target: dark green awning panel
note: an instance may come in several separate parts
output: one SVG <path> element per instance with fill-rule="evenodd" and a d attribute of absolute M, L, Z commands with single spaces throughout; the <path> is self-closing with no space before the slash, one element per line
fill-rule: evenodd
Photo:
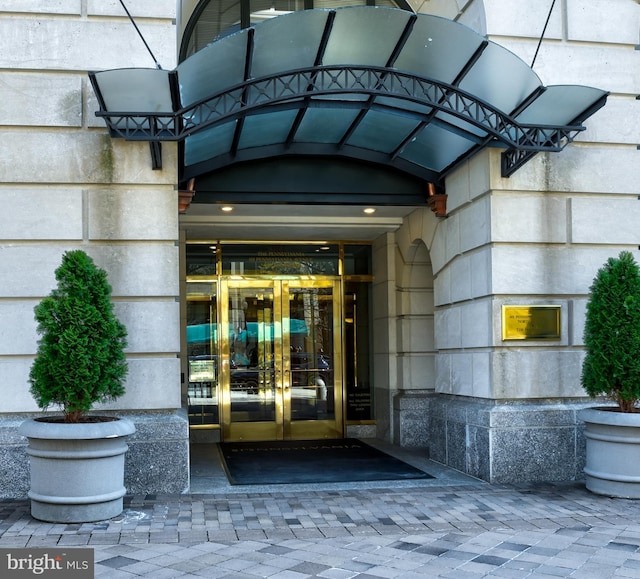
<path fill-rule="evenodd" d="M 508 176 L 540 151 L 561 151 L 584 128 L 581 123 L 606 103 L 607 92 L 586 86 L 543 86 L 531 68 L 514 54 L 460 24 L 439 17 L 386 8 L 354 7 L 331 10 L 294 11 L 218 40 L 182 62 L 174 71 L 147 69 L 122 69 L 89 73 L 101 107 L 97 115 L 104 118 L 113 137 L 154 142 L 166 140 L 183 141 L 182 182 L 240 163 L 276 157 L 338 157 L 381 165 L 436 184 L 465 160 L 486 146 L 503 147 L 503 176 Z"/>

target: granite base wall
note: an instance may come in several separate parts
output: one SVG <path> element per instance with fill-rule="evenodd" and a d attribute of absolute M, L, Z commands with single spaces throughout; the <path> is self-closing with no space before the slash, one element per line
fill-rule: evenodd
<path fill-rule="evenodd" d="M 577 415 L 581 410 L 592 405 L 592 401 L 560 402 L 494 401 L 413 392 L 397 394 L 393 400 L 394 443 L 404 447 L 427 447 L 431 459 L 488 482 L 500 484 L 532 482 L 582 480 L 585 457 L 584 425 Z M 189 430 L 186 413 L 179 411 L 121 414 L 134 422 L 137 431 L 129 440 L 129 449 L 125 461 L 125 484 L 128 494 L 188 493 L 190 483 Z M 17 434 L 17 428 L 27 416 L 15 415 L 0 418 L 0 498 L 26 498 L 29 487 L 29 462 L 26 453 L 27 440 Z M 374 425 L 365 425 L 367 430 L 348 427 L 347 436 L 376 437 Z"/>
<path fill-rule="evenodd" d="M 430 458 L 475 477 L 493 483 L 506 483 L 582 480 L 585 457 L 584 427 L 578 416 L 579 411 L 594 403 L 586 401 L 567 402 L 490 401 L 439 395 L 430 401 L 430 433 L 429 442 Z"/>
<path fill-rule="evenodd" d="M 429 448 L 430 426 L 430 403 L 433 397 L 433 393 L 425 391 L 399 392 L 393 399 L 393 442 L 401 447 L 424 448 Z"/>
<path fill-rule="evenodd" d="M 187 493 L 190 484 L 189 467 L 189 431 L 186 413 L 182 410 L 178 411 L 121 414 L 134 422 L 137 432 L 128 439 L 129 449 L 125 457 L 125 485 L 128 494 Z M 0 498 L 26 498 L 29 487 L 29 461 L 26 453 L 27 439 L 17 434 L 17 428 L 24 419 L 34 415 L 14 416 L 0 418 Z"/>
<path fill-rule="evenodd" d="M 391 404 L 392 405 L 391 395 L 388 389 L 382 388 L 375 388 L 374 393 L 375 406 L 374 410 L 375 414 L 374 415 L 376 423 L 376 435 L 379 439 L 390 442 L 392 439 L 391 410 L 392 412 Z"/>
<path fill-rule="evenodd" d="M 26 452 L 27 440 L 17 433 L 17 429 L 27 416 L 13 416 L 0 418 L 0 498 L 26 498 L 29 487 L 29 460 Z"/>
<path fill-rule="evenodd" d="M 355 425 L 347 425 L 345 431 L 345 436 L 348 438 L 361 438 L 365 439 L 370 438 L 377 438 L 376 424 L 357 424 Z"/>
<path fill-rule="evenodd" d="M 190 444 L 215 444 L 221 442 L 221 433 L 220 429 L 191 429 L 190 432 Z"/>
<path fill-rule="evenodd" d="M 125 461 L 125 484 L 128 494 L 188 493 L 190 482 L 189 435 L 188 417 L 183 409 L 176 412 L 159 412 L 130 415 L 126 416 L 136 424 L 136 432 L 129 440 L 129 449 Z"/>

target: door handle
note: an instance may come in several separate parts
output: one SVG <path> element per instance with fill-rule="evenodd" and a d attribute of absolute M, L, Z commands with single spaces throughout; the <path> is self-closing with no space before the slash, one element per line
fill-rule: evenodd
<path fill-rule="evenodd" d="M 285 390 L 283 391 L 287 392 L 291 389 L 289 385 L 283 386 L 283 379 L 282 381 L 283 374 L 283 370 L 279 369 L 275 369 L 274 371 L 274 375 L 276 388 L 278 390 Z"/>

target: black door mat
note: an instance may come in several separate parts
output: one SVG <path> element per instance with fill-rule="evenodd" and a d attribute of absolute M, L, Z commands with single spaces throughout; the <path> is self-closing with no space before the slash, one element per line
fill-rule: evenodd
<path fill-rule="evenodd" d="M 300 484 L 336 482 L 355 482 L 389 480 L 423 479 L 434 477 L 357 439 L 335 439 L 335 440 L 244 442 L 221 443 L 220 446 L 230 484 L 239 485 Z"/>

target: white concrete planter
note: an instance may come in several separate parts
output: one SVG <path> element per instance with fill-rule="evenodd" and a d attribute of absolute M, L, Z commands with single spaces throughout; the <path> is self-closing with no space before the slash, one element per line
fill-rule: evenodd
<path fill-rule="evenodd" d="M 616 410 L 592 408 L 581 411 L 580 416 L 585 421 L 586 455 L 586 464 L 584 470 L 586 477 L 586 488 L 597 494 L 623 498 L 640 498 L 640 413 L 622 413 Z"/>
<path fill-rule="evenodd" d="M 123 507 L 123 497 L 126 492 L 124 485 L 124 456 L 127 450 L 126 437 L 136 432 L 133 423 L 125 419 L 104 422 L 69 424 L 34 419 L 23 422 L 17 431 L 29 440 L 27 451 L 30 457 L 31 487 L 28 495 L 31 500 L 31 513 L 34 518 L 44 521 L 66 523 L 105 520 L 121 514 Z"/>

